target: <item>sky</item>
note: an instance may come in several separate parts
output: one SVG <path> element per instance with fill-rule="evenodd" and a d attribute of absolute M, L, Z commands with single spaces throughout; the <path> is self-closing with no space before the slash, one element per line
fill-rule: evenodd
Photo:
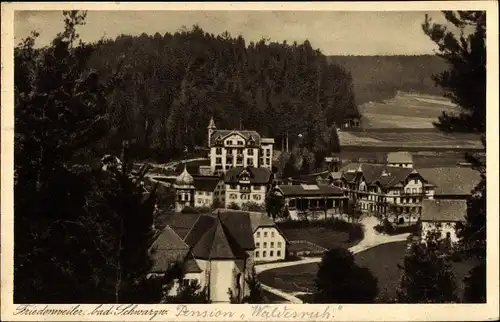
<path fill-rule="evenodd" d="M 153 35 L 157 32 L 163 35 L 167 32 L 174 33 L 184 26 L 191 28 L 195 23 L 208 33 L 219 34 L 227 30 L 233 36 L 243 35 L 247 43 L 265 38 L 274 41 L 281 42 L 285 40 L 289 43 L 302 42 L 308 38 L 314 48 L 319 48 L 325 55 L 391 55 L 400 54 L 404 55 L 433 54 L 437 46 L 423 33 L 421 25 L 427 12 L 437 22 L 443 22 L 442 13 L 435 11 L 430 12 L 418 11 L 350 12 L 344 11 L 191 11 L 88 11 L 86 25 L 79 27 L 78 31 L 83 41 L 90 42 L 105 38 L 114 38 L 121 34 L 138 35 L 144 33 Z M 15 11 L 14 34 L 16 44 L 34 30 L 38 31 L 40 35 L 37 41 L 37 47 L 49 44 L 56 34 L 63 29 L 62 11 Z"/>

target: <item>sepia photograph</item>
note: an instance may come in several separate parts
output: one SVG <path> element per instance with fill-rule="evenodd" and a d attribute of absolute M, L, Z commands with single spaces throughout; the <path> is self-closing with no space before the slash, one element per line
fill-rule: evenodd
<path fill-rule="evenodd" d="M 486 160 L 487 122 L 498 122 L 498 83 L 495 106 L 489 106 L 487 92 L 487 10 L 377 10 L 374 2 L 372 10 L 286 10 L 286 5 L 272 10 L 195 9 L 163 10 L 89 10 L 85 8 L 13 10 L 11 105 L 2 104 L 2 220 L 8 210 L 12 222 L 11 295 L 18 317 L 51 314 L 52 304 L 95 304 L 88 315 L 138 313 L 141 304 L 253 304 L 253 320 L 289 317 L 269 310 L 276 304 L 487 304 L 487 292 L 498 293 L 498 253 L 493 272 L 487 267 L 487 246 L 498 250 L 498 212 L 487 215 L 495 229 L 496 246 L 487 244 Z M 4 200 L 4 178 L 9 173 L 12 196 Z M 498 184 L 498 159 L 490 178 Z M 487 136 L 498 150 L 498 132 Z M 11 109 L 11 121 L 6 121 L 5 109 Z M 6 246 L 2 221 L 2 254 Z M 177 306 L 177 313 L 187 310 L 188 306 Z M 498 318 L 498 310 L 485 318 Z M 13 140 L 5 142 L 8 129 Z"/>

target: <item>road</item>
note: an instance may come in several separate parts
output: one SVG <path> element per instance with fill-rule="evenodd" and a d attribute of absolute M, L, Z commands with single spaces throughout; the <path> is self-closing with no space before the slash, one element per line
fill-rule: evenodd
<path fill-rule="evenodd" d="M 408 233 L 390 236 L 376 232 L 374 228 L 378 223 L 378 219 L 374 217 L 364 217 L 361 221 L 365 229 L 365 234 L 364 239 L 357 244 L 349 249 L 353 254 L 384 244 L 394 242 L 405 241 L 410 234 Z M 256 264 L 255 269 L 258 274 L 267 270 L 298 265 L 321 262 L 322 257 L 311 257 L 307 258 L 302 258 L 301 260 L 288 262 L 268 263 Z M 288 293 L 278 289 L 271 287 L 267 285 L 261 284 L 263 289 L 269 292 L 279 296 L 294 304 L 300 304 L 304 302 L 295 296 L 306 293 L 302 292 Z"/>

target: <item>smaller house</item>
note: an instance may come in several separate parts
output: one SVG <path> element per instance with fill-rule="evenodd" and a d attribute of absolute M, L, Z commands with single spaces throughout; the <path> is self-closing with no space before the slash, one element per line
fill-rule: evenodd
<path fill-rule="evenodd" d="M 268 188 L 273 181 L 273 174 L 268 168 L 242 167 L 235 167 L 226 172 L 224 176 L 225 194 L 224 202 L 227 209 L 233 203 L 241 207 L 245 204 L 252 202 L 261 205 L 265 205 L 265 199 Z"/>
<path fill-rule="evenodd" d="M 224 184 L 220 177 L 216 176 L 194 176 L 195 198 L 195 207 L 211 207 L 216 199 L 217 200 L 224 201 Z"/>
<path fill-rule="evenodd" d="M 425 242 L 429 234 L 435 231 L 439 233 L 442 240 L 448 241 L 452 244 L 456 243 L 458 240 L 456 229 L 457 223 L 464 222 L 467 210 L 467 200 L 445 200 L 435 199 L 433 200 L 423 200 L 422 209 L 422 214 L 420 220 L 420 233 L 421 241 Z"/>
<path fill-rule="evenodd" d="M 402 151 L 400 152 L 389 152 L 387 155 L 387 166 L 395 167 L 412 168 L 413 168 L 413 158 L 411 154 L 412 153 Z"/>
<path fill-rule="evenodd" d="M 299 219 L 299 215 L 314 218 L 323 217 L 330 217 L 343 214 L 344 210 L 347 205 L 348 197 L 345 195 L 344 190 L 338 187 L 329 185 L 303 184 L 298 185 L 283 185 L 275 186 L 273 192 L 285 199 L 285 206 L 289 211 L 291 219 L 295 220 Z"/>
<path fill-rule="evenodd" d="M 288 240 L 278 227 L 275 222 L 264 213 L 260 212 L 249 212 L 236 210 L 222 209 L 217 209 L 222 213 L 226 213 L 233 216 L 236 216 L 247 213 L 249 217 L 255 245 L 255 249 L 254 256 L 255 262 L 266 262 L 271 261 L 284 260 L 286 256 Z"/>

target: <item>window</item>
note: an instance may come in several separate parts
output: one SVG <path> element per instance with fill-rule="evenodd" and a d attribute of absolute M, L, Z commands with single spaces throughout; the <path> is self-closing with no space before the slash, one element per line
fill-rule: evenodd
<path fill-rule="evenodd" d="M 237 194 L 231 194 L 230 197 L 230 199 L 234 199 L 232 200 L 237 199 Z"/>
<path fill-rule="evenodd" d="M 263 251 L 262 256 L 262 257 L 266 257 L 266 251 Z"/>
<path fill-rule="evenodd" d="M 274 238 L 275 236 L 275 232 L 271 232 L 271 237 Z"/>
<path fill-rule="evenodd" d="M 216 163 L 218 164 L 222 163 L 222 158 L 221 157 L 217 157 L 216 159 Z"/>
<path fill-rule="evenodd" d="M 188 279 L 183 279 L 181 283 L 184 287 L 185 287 L 189 286 L 190 282 L 190 280 Z"/>
<path fill-rule="evenodd" d="M 412 193 L 416 193 L 416 188 L 412 188 Z"/>
<path fill-rule="evenodd" d="M 261 200 L 261 196 L 259 195 L 254 194 L 253 197 L 254 200 Z"/>
<path fill-rule="evenodd" d="M 255 257 L 258 258 L 259 256 L 259 251 L 255 251 Z"/>
<path fill-rule="evenodd" d="M 228 140 L 227 143 L 227 145 L 233 145 L 233 141 L 232 140 Z"/>
<path fill-rule="evenodd" d="M 253 189 L 255 191 L 260 191 L 261 190 L 261 186 L 254 186 Z"/>
<path fill-rule="evenodd" d="M 277 252 L 277 257 L 280 257 L 281 256 L 281 252 L 279 249 Z"/>
<path fill-rule="evenodd" d="M 264 237 L 267 237 L 267 232 L 264 232 Z"/>
<path fill-rule="evenodd" d="M 257 238 L 260 238 L 260 232 L 257 232 L 256 235 Z"/>
<path fill-rule="evenodd" d="M 239 148 L 237 150 L 237 154 L 239 155 L 243 154 L 243 149 Z"/>
<path fill-rule="evenodd" d="M 230 165 L 226 165 L 225 168 L 226 170 L 230 169 L 231 166 Z"/>
<path fill-rule="evenodd" d="M 256 248 L 260 248 L 260 243 L 258 242 L 255 244 Z"/>
<path fill-rule="evenodd" d="M 270 248 L 274 248 L 274 242 L 270 242 Z"/>
<path fill-rule="evenodd" d="M 232 148 L 227 148 L 227 150 L 226 154 L 228 157 L 232 157 L 232 153 L 233 155 L 232 150 L 233 152 Z"/>
<path fill-rule="evenodd" d="M 263 244 L 263 248 L 267 248 L 267 242 L 264 242 Z"/>
<path fill-rule="evenodd" d="M 218 155 L 222 154 L 222 149 L 220 148 L 216 148 L 216 154 Z"/>
<path fill-rule="evenodd" d="M 281 242 L 278 242 L 277 245 L 278 248 L 281 248 L 282 247 Z"/>
<path fill-rule="evenodd" d="M 270 164 L 270 158 L 266 158 L 266 164 Z"/>
<path fill-rule="evenodd" d="M 241 141 L 236 142 L 239 144 L 237 145 L 244 145 L 244 143 L 245 142 Z"/>
<path fill-rule="evenodd" d="M 253 158 L 247 158 L 247 165 L 249 166 L 253 166 L 254 165 L 253 162 Z"/>
<path fill-rule="evenodd" d="M 252 156 L 254 155 L 254 150 L 252 149 L 247 149 L 247 155 Z"/>
<path fill-rule="evenodd" d="M 270 149 L 266 149 L 266 157 L 270 157 L 271 152 Z"/>
<path fill-rule="evenodd" d="M 274 253 L 272 250 L 271 250 L 269 254 L 270 257 L 273 257 Z"/>
<path fill-rule="evenodd" d="M 237 185 L 233 184 L 231 184 L 230 187 L 230 189 L 237 189 Z"/>

